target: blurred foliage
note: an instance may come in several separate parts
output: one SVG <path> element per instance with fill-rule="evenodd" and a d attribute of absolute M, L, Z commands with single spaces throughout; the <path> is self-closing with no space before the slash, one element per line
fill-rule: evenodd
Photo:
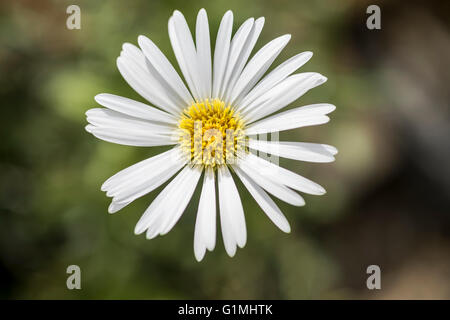
<path fill-rule="evenodd" d="M 81 8 L 81 30 L 67 30 L 66 23 L 68 1 L 6 1 L 0 4 L 0 94 L 2 102 L 0 125 L 0 298 L 107 299 L 114 298 L 137 299 L 271 298 L 293 299 L 310 298 L 387 297 L 402 298 L 407 291 L 410 297 L 450 297 L 449 256 L 448 181 L 431 171 L 421 171 L 422 165 L 411 160 L 415 145 L 425 145 L 436 151 L 448 144 L 448 135 L 433 135 L 440 143 L 430 145 L 416 136 L 415 119 L 404 120 L 405 97 L 415 90 L 408 86 L 400 93 L 390 86 L 393 71 L 400 76 L 412 68 L 390 68 L 403 58 L 393 55 L 397 38 L 407 47 L 416 42 L 414 37 L 408 42 L 394 33 L 408 24 L 390 24 L 398 12 L 408 13 L 399 5 L 383 3 L 383 31 L 370 31 L 365 28 L 367 1 L 300 1 L 284 0 L 252 1 L 224 0 L 211 1 L 151 0 L 127 1 L 76 1 Z M 202 7 L 207 9 L 213 42 L 222 14 L 230 8 L 234 13 L 234 30 L 248 17 L 266 16 L 266 23 L 255 50 L 282 33 L 292 33 L 292 39 L 272 67 L 301 51 L 314 51 L 313 59 L 301 70 L 319 72 L 329 77 L 326 84 L 310 92 L 291 106 L 323 102 L 338 106 L 327 125 L 293 130 L 279 134 L 281 139 L 328 143 L 336 146 L 340 151 L 334 164 L 301 163 L 282 159 L 281 164 L 320 183 L 329 192 L 321 197 L 305 196 L 307 206 L 299 208 L 277 202 L 292 224 L 292 234 L 285 235 L 274 227 L 240 183 L 238 185 L 246 214 L 249 243 L 231 259 L 226 254 L 218 231 L 216 251 L 207 254 L 203 262 L 197 263 L 193 255 L 193 235 L 199 188 L 177 226 L 166 236 L 149 241 L 133 234 L 134 224 L 162 187 L 113 215 L 107 215 L 108 198 L 99 190 L 102 182 L 117 171 L 165 149 L 120 146 L 97 140 L 84 131 L 86 110 L 97 105 L 93 98 L 97 93 L 108 92 L 143 101 L 121 77 L 114 63 L 124 41 L 136 44 L 139 33 L 149 36 L 176 66 L 167 33 L 167 20 L 175 8 L 184 13 L 192 30 L 197 12 Z M 412 274 L 412 279 L 420 279 L 429 269 L 418 266 L 410 270 L 405 262 L 417 251 L 436 252 L 427 262 L 437 266 L 435 286 L 422 295 L 420 282 L 401 280 L 402 274 Z M 442 51 L 443 61 L 448 60 L 448 25 L 440 23 L 441 2 L 430 2 L 424 7 L 414 1 L 418 14 L 430 14 L 430 23 L 424 26 L 443 32 L 443 36 L 428 44 Z M 372 294 L 365 289 L 365 268 L 372 263 L 381 264 L 393 285 L 401 283 L 403 288 L 383 283 L 388 293 Z M 66 267 L 72 264 L 80 265 L 82 272 L 82 291 L 66 289 Z M 448 129 L 448 101 L 444 96 L 444 105 L 435 109 L 444 131 Z M 419 108 L 432 105 L 438 95 L 432 93 Z M 436 122 L 430 122 L 428 128 L 436 128 Z M 395 273 L 406 268 L 408 273 Z"/>

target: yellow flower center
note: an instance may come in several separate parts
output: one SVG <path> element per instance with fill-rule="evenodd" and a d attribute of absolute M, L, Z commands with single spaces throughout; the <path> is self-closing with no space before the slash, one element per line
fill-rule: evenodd
<path fill-rule="evenodd" d="M 234 163 L 238 152 L 244 149 L 244 125 L 243 121 L 235 111 L 233 107 L 218 99 L 210 101 L 208 99 L 194 103 L 183 111 L 179 122 L 180 134 L 180 145 L 192 163 L 212 167 Z"/>

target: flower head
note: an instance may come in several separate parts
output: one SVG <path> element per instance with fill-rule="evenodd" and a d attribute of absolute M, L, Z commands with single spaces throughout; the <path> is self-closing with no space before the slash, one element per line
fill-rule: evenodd
<path fill-rule="evenodd" d="M 165 56 L 151 40 L 144 36 L 138 36 L 139 48 L 126 42 L 117 61 L 118 69 L 129 85 L 152 105 L 110 94 L 99 94 L 94 99 L 104 107 L 87 110 L 87 131 L 100 139 L 118 144 L 148 147 L 152 146 L 173 145 L 171 149 L 126 168 L 105 181 L 101 188 L 113 200 L 108 211 L 114 213 L 173 178 L 150 205 L 136 225 L 135 234 L 145 233 L 148 239 L 168 233 L 183 214 L 202 175 L 202 189 L 198 207 L 194 237 L 194 251 L 197 261 L 203 259 L 206 250 L 213 250 L 216 242 L 216 192 L 218 199 L 221 229 L 226 252 L 233 257 L 237 246 L 244 247 L 247 236 L 243 207 L 234 180 L 238 177 L 268 217 L 284 232 L 291 232 L 288 221 L 268 194 L 296 206 L 304 206 L 304 200 L 296 191 L 319 195 L 326 192 L 321 186 L 264 158 L 259 153 L 303 161 L 320 162 L 332 162 L 337 150 L 330 145 L 299 142 L 282 142 L 257 139 L 257 135 L 273 133 L 300 127 L 326 123 L 330 120 L 326 115 L 336 108 L 331 104 L 317 104 L 300 107 L 277 113 L 309 90 L 325 82 L 326 78 L 315 72 L 292 74 L 312 57 L 312 52 L 303 52 L 292 57 L 266 75 L 266 71 L 289 41 L 290 35 L 281 36 L 271 41 L 249 58 L 264 25 L 264 18 L 246 20 L 232 37 L 233 15 L 231 11 L 226 12 L 221 21 L 212 58 L 207 12 L 203 9 L 198 12 L 194 40 L 184 17 L 179 11 L 175 11 L 169 21 L 169 35 L 173 50 L 187 86 Z"/>

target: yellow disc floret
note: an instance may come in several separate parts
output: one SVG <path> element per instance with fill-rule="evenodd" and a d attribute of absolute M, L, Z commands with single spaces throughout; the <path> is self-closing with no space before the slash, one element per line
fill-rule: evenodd
<path fill-rule="evenodd" d="M 244 148 L 244 123 L 233 107 L 218 99 L 210 101 L 208 99 L 194 103 L 183 111 L 179 122 L 180 134 L 180 144 L 185 153 L 194 164 L 199 164 L 214 167 L 220 165 L 229 164 L 233 163 L 238 152 Z"/>

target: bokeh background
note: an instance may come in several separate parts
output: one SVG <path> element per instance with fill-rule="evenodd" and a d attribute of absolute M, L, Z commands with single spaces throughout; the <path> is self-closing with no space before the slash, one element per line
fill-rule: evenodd
<path fill-rule="evenodd" d="M 222 298 L 259 299 L 330 299 L 450 298 L 450 136 L 449 115 L 450 49 L 448 1 L 388 1 L 218 0 L 212 1 L 152 0 L 130 1 L 28 1 L 0 1 L 0 140 L 0 299 L 218 299 Z M 235 18 L 234 29 L 250 16 L 266 16 L 266 23 L 256 49 L 276 36 L 291 32 L 291 41 L 275 62 L 274 66 L 297 53 L 310 50 L 316 54 L 301 71 L 316 71 L 328 76 L 328 82 L 303 96 L 291 106 L 328 101 L 338 106 L 329 124 L 280 133 L 281 139 L 329 143 L 340 149 L 335 163 L 315 164 L 281 160 L 281 164 L 322 184 L 328 192 L 322 197 L 306 196 L 306 207 L 297 208 L 278 202 L 292 226 L 292 234 L 283 234 L 268 220 L 242 185 L 238 185 L 245 209 L 249 236 L 247 245 L 232 259 L 225 254 L 219 230 L 216 250 L 198 264 L 193 256 L 193 233 L 199 190 L 178 224 L 168 235 L 149 241 L 133 234 L 134 225 L 158 191 L 145 196 L 114 215 L 107 214 L 108 199 L 99 189 L 104 180 L 121 169 L 157 153 L 163 149 L 120 146 L 97 140 L 85 131 L 85 111 L 97 105 L 93 98 L 97 93 L 108 92 L 143 101 L 122 79 L 114 63 L 123 42 L 137 43 L 138 34 L 148 35 L 175 64 L 167 33 L 167 21 L 174 9 L 182 10 L 193 29 L 197 12 L 201 7 L 207 8 L 213 41 L 223 12 L 232 8 Z M 366 267 L 372 264 L 380 265 L 382 273 L 382 289 L 371 291 L 366 288 Z M 73 264 L 80 265 L 82 273 L 82 290 L 67 290 L 66 285 L 66 267 Z M 366 8 L 370 3 L 381 6 L 382 30 L 366 29 Z M 81 30 L 68 30 L 66 9 L 72 3 L 81 7 Z"/>

